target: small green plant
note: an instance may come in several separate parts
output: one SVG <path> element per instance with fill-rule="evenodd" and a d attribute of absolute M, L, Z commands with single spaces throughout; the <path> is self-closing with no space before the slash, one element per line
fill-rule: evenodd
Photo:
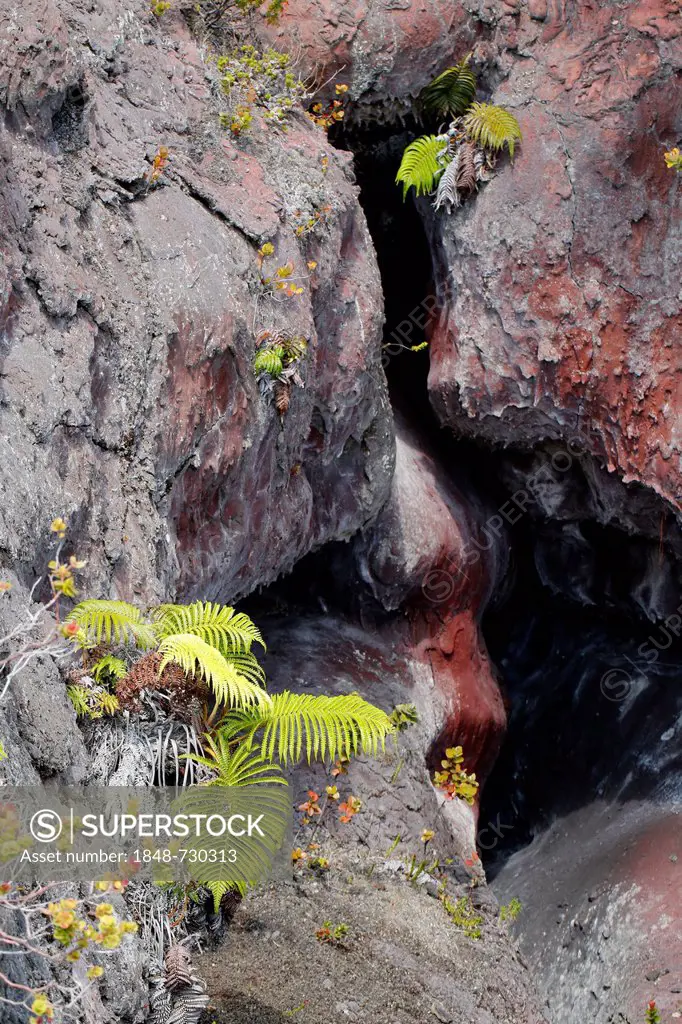
<path fill-rule="evenodd" d="M 290 403 L 293 384 L 303 388 L 303 381 L 298 371 L 298 366 L 307 349 L 307 340 L 301 336 L 295 335 L 290 336 L 277 332 L 264 331 L 259 335 L 253 366 L 260 392 L 265 398 L 273 394 L 275 407 L 282 417 L 287 413 Z"/>
<path fill-rule="evenodd" d="M 332 206 L 328 204 L 324 204 L 309 211 L 296 210 L 293 215 L 295 227 L 295 235 L 299 238 L 307 236 L 313 232 L 319 227 L 327 223 L 328 216 L 332 210 Z"/>
<path fill-rule="evenodd" d="M 515 921 L 519 915 L 522 909 L 522 903 L 514 896 L 507 905 L 501 905 L 499 918 L 501 922 Z"/>
<path fill-rule="evenodd" d="M 447 132 L 420 136 L 406 147 L 395 181 L 403 186 L 403 199 L 412 187 L 417 196 L 436 192 L 434 206 L 438 209 L 445 207 L 450 211 L 461 204 L 462 196 L 475 190 L 479 182 L 489 180 L 494 169 L 496 155 L 506 147 L 512 160 L 516 145 L 522 137 L 517 118 L 502 108 L 488 103 L 475 101 L 476 79 L 469 65 L 470 55 L 453 67 L 446 69 L 423 90 L 419 100 L 423 113 L 435 119 L 452 118 Z"/>
<path fill-rule="evenodd" d="M 345 84 L 337 83 L 335 87 L 336 98 L 330 101 L 326 106 L 321 102 L 317 102 L 313 104 L 308 112 L 308 117 L 317 125 L 327 130 L 334 124 L 343 119 L 345 115 L 344 106 L 344 99 L 349 87 Z"/>
<path fill-rule="evenodd" d="M 286 131 L 287 118 L 300 102 L 305 93 L 305 85 L 291 69 L 291 57 L 270 48 L 261 53 L 251 45 L 242 45 L 235 55 L 218 57 L 217 66 L 221 76 L 221 86 L 230 103 L 229 111 L 220 114 L 221 124 L 231 130 L 234 135 L 241 135 L 251 126 L 253 119 L 253 110 L 258 107 L 265 122 Z"/>
<path fill-rule="evenodd" d="M 0 762 L 1 762 L 7 759 L 8 757 L 3 744 L 1 740 L 0 743 Z"/>
<path fill-rule="evenodd" d="M 330 862 L 328 858 L 319 855 L 309 859 L 308 864 L 311 869 L 318 874 L 323 874 L 329 871 L 330 867 Z"/>
<path fill-rule="evenodd" d="M 664 158 L 667 168 L 678 172 L 682 172 L 682 153 L 678 147 L 675 147 L 664 153 Z"/>
<path fill-rule="evenodd" d="M 419 715 L 415 704 L 409 703 L 407 704 L 397 704 L 394 708 L 390 716 L 397 732 L 406 730 L 410 726 L 419 722 Z"/>
<path fill-rule="evenodd" d="M 468 774 L 463 767 L 464 756 L 462 746 L 453 747 L 445 750 L 446 757 L 441 761 L 441 770 L 434 773 L 434 785 L 442 791 L 447 799 L 459 798 L 471 805 L 473 804 L 479 788 L 479 784 L 474 773 Z"/>
<path fill-rule="evenodd" d="M 323 924 L 315 933 L 316 937 L 319 942 L 341 948 L 346 948 L 346 942 L 349 932 L 349 926 L 344 923 L 333 924 L 331 920 L 326 920 Z"/>
<path fill-rule="evenodd" d="M 124 660 L 108 653 L 102 657 L 92 666 L 91 673 L 96 682 L 100 684 L 114 683 L 127 675 L 127 666 Z"/>
<path fill-rule="evenodd" d="M 645 1024 L 661 1024 L 662 1019 L 660 1013 L 657 1008 L 655 1001 L 650 1001 L 645 1014 Z"/>
<path fill-rule="evenodd" d="M 270 0 L 263 14 L 266 22 L 271 25 L 276 24 L 287 6 L 289 0 Z M 243 12 L 247 12 L 253 9 L 257 9 L 263 7 L 262 0 L 236 0 L 236 6 Z"/>
<path fill-rule="evenodd" d="M 92 720 L 99 719 L 106 715 L 110 716 L 116 713 L 120 707 L 117 697 L 102 686 L 89 686 L 78 684 L 67 686 L 67 694 L 78 717 L 86 717 Z"/>
<path fill-rule="evenodd" d="M 398 833 L 384 855 L 387 860 L 395 850 L 402 840 L 402 836 Z"/>
<path fill-rule="evenodd" d="M 168 0 L 150 0 L 150 8 L 152 13 L 157 17 L 162 17 L 166 12 L 172 8 L 172 3 L 168 2 Z"/>
<path fill-rule="evenodd" d="M 447 894 L 444 886 L 440 889 L 439 897 L 447 913 L 454 925 L 464 932 L 467 937 L 473 940 L 479 940 L 482 934 L 481 926 L 484 918 L 476 912 L 470 896 L 464 896 L 456 900 L 451 900 Z"/>
<path fill-rule="evenodd" d="M 417 859 L 417 855 L 413 854 L 410 858 L 405 861 L 406 876 L 412 884 L 417 884 L 423 874 L 429 875 L 437 871 L 440 866 L 440 862 L 436 859 L 432 860 L 428 858 Z"/>
<path fill-rule="evenodd" d="M 253 115 L 249 107 L 244 105 L 240 105 L 231 113 L 221 112 L 219 118 L 221 126 L 229 130 L 236 137 L 247 131 L 250 127 L 253 121 Z"/>

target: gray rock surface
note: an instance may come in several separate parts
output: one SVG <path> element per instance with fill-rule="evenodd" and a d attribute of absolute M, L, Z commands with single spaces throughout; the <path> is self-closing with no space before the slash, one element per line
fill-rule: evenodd
<path fill-rule="evenodd" d="M 1 464 L 8 473 L 0 525 L 3 558 L 26 580 L 43 565 L 47 525 L 56 512 L 69 519 L 71 540 L 88 560 L 91 592 L 149 597 L 174 590 L 233 599 L 274 578 L 315 545 L 350 535 L 374 515 L 387 495 L 393 464 L 391 417 L 379 355 L 382 299 L 376 262 L 346 156 L 334 151 L 301 111 L 292 113 L 289 133 L 275 132 L 257 116 L 249 133 L 237 141 L 218 124 L 221 99 L 216 70 L 178 12 L 158 20 L 143 0 L 127 5 L 36 2 L 0 13 L 0 100 L 5 112 L 0 148 L 3 213 L 0 232 L 2 357 Z M 271 401 L 259 396 L 252 368 L 256 334 L 263 330 L 298 332 L 310 341 L 288 414 L 281 421 Z M 257 248 L 267 240 L 276 245 L 271 271 L 291 260 L 305 292 L 293 298 L 259 296 Z M 151 161 L 162 145 L 169 149 L 167 172 L 150 187 Z M 297 226 L 322 210 L 315 230 L 297 236 Z"/>

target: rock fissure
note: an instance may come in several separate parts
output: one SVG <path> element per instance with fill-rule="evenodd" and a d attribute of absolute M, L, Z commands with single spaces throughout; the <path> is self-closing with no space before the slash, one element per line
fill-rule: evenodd
<path fill-rule="evenodd" d="M 516 518 L 529 520 L 521 526 L 521 537 L 512 525 L 506 537 L 515 567 L 510 590 L 493 592 L 491 603 L 483 615 L 483 634 L 508 693 L 511 711 L 510 730 L 484 799 L 480 822 L 506 820 L 510 836 L 502 830 L 489 853 L 481 846 L 501 898 L 510 898 L 520 886 L 530 902 L 528 929 L 522 930 L 523 942 L 548 997 L 553 1021 L 573 1020 L 576 1004 L 586 1013 L 597 1013 L 596 1020 L 608 1022 L 624 997 L 613 992 L 615 971 L 622 984 L 627 977 L 627 999 L 645 999 L 648 975 L 644 972 L 633 978 L 625 965 L 636 947 L 636 925 L 622 931 L 605 956 L 600 949 L 599 915 L 586 919 L 581 927 L 586 932 L 580 949 L 565 943 L 565 917 L 558 929 L 557 945 L 549 941 L 551 910 L 534 898 L 530 872 L 541 870 L 543 842 L 561 843 L 561 851 L 553 856 L 560 886 L 568 876 L 567 865 L 578 859 L 600 887 L 602 908 L 606 914 L 610 898 L 616 906 L 624 887 L 615 873 L 600 877 L 583 830 L 585 821 L 621 821 L 620 838 L 627 834 L 634 845 L 644 842 L 645 830 L 658 827 L 648 802 L 657 790 L 656 774 L 646 740 L 631 731 L 646 703 L 651 709 L 648 736 L 671 735 L 670 726 L 679 714 L 679 692 L 668 690 L 664 701 L 660 689 L 682 666 L 682 645 L 673 587 L 666 602 L 663 589 L 652 581 L 648 599 L 623 568 L 641 563 L 644 574 L 680 579 L 680 527 L 669 504 L 653 497 L 661 523 L 657 557 L 641 562 L 638 546 L 651 544 L 649 528 L 637 536 L 638 527 L 597 527 L 598 522 L 628 521 L 639 500 L 620 485 L 620 509 L 613 502 L 615 493 L 603 468 L 590 468 L 589 446 L 578 459 L 582 472 L 593 475 L 592 509 L 580 497 L 580 483 L 575 477 L 561 485 L 563 506 L 544 502 L 529 517 L 523 508 Z M 506 509 L 525 481 L 517 466 L 544 454 L 541 448 L 512 450 L 508 455 L 490 448 L 485 430 L 479 435 L 486 448 L 476 453 L 502 484 Z M 667 651 L 666 664 L 659 663 L 659 645 L 649 633 L 646 660 L 638 662 L 632 676 L 616 666 L 633 664 L 630 639 L 622 628 L 624 617 L 642 640 L 647 630 L 645 615 L 651 615 L 651 607 L 638 607 L 626 598 L 628 585 L 646 601 L 660 602 L 652 618 L 664 632 L 663 649 Z M 571 225 L 565 253 L 571 279 L 585 301 L 585 279 L 578 284 L 573 249 L 578 234 L 578 196 L 571 153 L 557 116 L 551 118 L 561 142 L 570 189 Z M 583 745 L 585 727 L 576 700 L 597 706 L 594 732 L 587 726 L 589 752 L 583 766 L 590 779 L 577 772 L 575 789 L 558 780 L 562 755 L 568 765 Z M 390 275 L 393 262 L 390 218 L 384 215 L 384 235 L 373 228 L 388 310 L 393 304 L 392 290 L 402 288 Z M 679 766 L 672 768 L 667 754 L 661 754 L 660 773 L 666 780 L 661 791 L 660 820 L 674 820 L 676 803 L 682 782 Z M 387 373 L 396 407 L 414 430 L 419 403 L 410 408 L 417 372 L 410 373 L 409 401 L 398 370 L 389 364 Z M 356 152 L 360 184 L 370 175 L 382 173 L 368 167 L 372 132 L 365 127 L 360 137 L 345 139 Z M 590 621 L 594 643 L 599 645 L 599 654 L 591 665 L 575 652 L 575 637 L 585 638 L 585 621 Z M 625 902 L 637 920 L 665 898 L 666 888 L 649 894 L 635 912 L 637 885 Z M 447 283 L 438 277 L 441 260 L 432 238 L 428 275 L 435 274 L 437 294 L 447 292 Z M 432 654 L 439 649 L 438 637 L 424 638 L 415 649 L 428 656 L 433 682 L 438 682 Z M 657 946 L 655 936 L 649 933 L 646 957 L 664 956 L 671 963 L 676 953 Z M 472 454 L 454 444 L 447 465 L 458 463 L 458 477 Z M 545 697 L 538 688 L 542 675 L 558 675 L 563 682 Z M 573 912 L 581 916 L 580 901 L 593 899 L 590 894 L 565 888 Z M 554 747 L 552 722 L 564 722 L 566 746 Z M 597 586 L 590 598 L 569 582 L 574 572 L 589 586 Z M 494 508 L 496 487 L 487 483 L 479 494 L 490 508 Z M 511 345 L 513 336 L 505 332 L 501 309 L 490 301 L 488 307 Z M 483 336 L 473 342 L 481 360 L 489 358 L 489 345 Z M 611 757 L 614 728 L 622 737 L 622 757 Z M 580 560 L 572 568 L 566 559 L 591 550 L 592 567 Z M 562 569 L 547 574 L 548 543 L 554 546 L 553 558 Z M 660 996 L 665 1006 L 674 1006 L 675 982 Z M 536 381 L 535 402 L 542 400 L 543 390 L 530 367 L 526 378 Z M 582 989 L 589 975 L 592 1004 L 582 1001 Z M 451 269 L 464 256 L 453 244 Z M 577 341 L 569 340 L 577 363 L 582 356 Z M 538 778 L 544 794 L 538 803 L 533 776 Z M 372 228 L 372 211 L 366 195 L 363 201 Z M 579 408 L 572 419 L 577 430 L 582 422 Z M 443 466 L 444 449 L 441 442 L 436 458 Z M 376 136 L 385 140 L 386 120 Z M 467 209 L 452 216 L 467 221 Z M 602 558 L 598 555 L 599 544 L 608 545 Z M 475 420 L 468 432 L 477 440 Z M 587 971 L 583 957 L 595 958 Z M 586 619 L 583 609 L 591 605 L 594 610 Z M 556 650 L 547 649 L 547 638 L 556 645 Z M 619 571 L 623 581 L 613 589 Z M 452 381 L 461 394 L 462 381 Z M 510 617 L 519 621 L 510 631 Z M 624 284 L 616 284 L 638 299 Z M 663 623 L 673 625 L 672 636 Z M 390 315 L 385 333 L 390 337 Z M 385 188 L 392 183 L 386 173 Z M 467 727 L 458 719 L 464 735 Z M 613 562 L 608 551 L 613 543 Z M 402 251 L 415 251 L 408 244 Z M 398 358 L 410 360 L 407 352 Z M 636 672 L 647 672 L 637 680 Z"/>

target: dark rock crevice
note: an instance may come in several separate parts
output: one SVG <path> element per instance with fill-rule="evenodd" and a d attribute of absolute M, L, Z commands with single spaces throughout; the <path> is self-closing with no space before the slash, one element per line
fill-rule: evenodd
<path fill-rule="evenodd" d="M 428 353 L 408 350 L 428 338 L 439 311 L 431 299 L 449 285 L 426 202 L 404 204 L 393 180 L 403 147 L 414 136 L 413 124 L 346 130 L 338 140 L 353 150 L 363 204 L 378 255 L 385 298 L 384 360 L 394 410 L 431 446 L 442 472 L 488 511 L 466 560 L 483 560 L 496 545 L 508 551 L 508 571 L 479 613 L 481 630 L 504 692 L 509 714 L 507 736 L 484 792 L 480 815 L 480 851 L 492 881 L 499 876 L 501 898 L 513 895 L 513 883 L 535 862 L 537 844 L 566 821 L 556 879 L 557 893 L 568 892 L 568 863 L 591 862 L 594 831 L 584 832 L 585 815 L 604 830 L 604 859 L 585 876 L 604 893 L 604 914 L 617 905 L 619 855 L 607 823 L 619 822 L 615 836 L 640 837 L 666 819 L 682 793 L 682 757 L 679 731 L 682 709 L 682 532 L 674 509 L 653 490 L 637 483 L 625 483 L 591 453 L 591 439 L 552 427 L 549 440 L 522 445 L 523 428 L 494 436 L 470 419 L 464 438 L 441 428 L 427 393 Z M 389 617 L 361 586 L 355 553 L 341 545 L 321 558 L 314 555 L 298 566 L 289 595 L 311 594 L 323 611 L 334 606 L 376 625 Z M 626 975 L 632 940 L 624 935 L 616 958 L 600 957 L 599 938 L 588 931 L 580 954 L 561 939 L 563 971 L 583 984 L 579 959 L 587 950 L 602 963 L 596 1020 L 604 1021 L 618 1004 L 607 992 Z M 525 935 L 556 1020 L 565 1020 L 571 987 L 557 982 L 533 936 L 542 932 L 546 907 L 530 905 Z M 661 954 L 655 938 L 640 935 L 646 958 Z M 448 729 L 426 755 L 432 768 Z M 657 897 L 644 895 L 637 907 L 644 916 Z M 587 900 L 594 896 L 577 888 L 566 899 Z M 415 318 L 426 306 L 428 316 Z"/>

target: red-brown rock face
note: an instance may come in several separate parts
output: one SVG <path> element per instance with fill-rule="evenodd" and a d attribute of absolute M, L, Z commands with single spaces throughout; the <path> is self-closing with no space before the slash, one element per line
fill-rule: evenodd
<path fill-rule="evenodd" d="M 455 743 L 463 745 L 468 769 L 484 776 L 491 767 L 506 727 L 506 715 L 498 684 L 480 632 L 479 619 L 486 602 L 505 567 L 502 544 L 493 545 L 483 559 L 475 541 L 484 518 L 484 511 L 473 495 L 462 493 L 442 470 L 426 439 L 399 419 L 396 424 L 396 466 L 389 499 L 374 523 L 355 541 L 354 548 L 362 577 L 386 610 L 402 610 L 406 618 L 394 626 L 394 644 L 419 666 L 439 694 L 438 704 L 442 709 L 433 738 L 433 763 L 437 764 L 445 748 Z"/>
<path fill-rule="evenodd" d="M 678 143 L 682 134 L 678 77 L 682 61 L 682 28 L 675 0 L 646 0 L 618 5 L 534 0 L 482 0 L 472 5 L 403 3 L 369 9 L 362 3 L 304 5 L 292 0 L 285 16 L 269 36 L 284 46 L 298 46 L 309 70 L 321 80 L 333 73 L 350 84 L 355 105 L 351 118 L 388 117 L 440 70 L 472 49 L 483 93 L 516 113 L 525 137 L 513 167 L 502 159 L 497 177 L 453 217 L 440 214 L 433 230 L 436 270 L 443 313 L 431 343 L 431 398 L 443 422 L 462 432 L 526 446 L 544 439 L 586 435 L 592 452 L 626 480 L 640 480 L 677 505 L 681 499 L 678 341 L 682 332 L 680 316 L 680 229 L 679 180 L 663 165 L 663 149 Z"/>
<path fill-rule="evenodd" d="M 431 346 L 430 392 L 441 420 L 459 431 L 523 446 L 579 433 L 589 438 L 588 448 L 624 479 L 641 481 L 678 506 L 682 497 L 680 465 L 682 419 L 679 344 L 681 336 L 679 179 L 663 163 L 663 150 L 679 141 L 682 128 L 678 73 L 682 59 L 682 30 L 676 3 L 511 5 L 487 51 L 507 74 L 492 98 L 516 113 L 523 131 L 523 144 L 513 165 L 502 159 L 495 179 L 453 216 L 438 216 L 434 222 L 435 256 L 443 309 Z M 506 40 L 511 52 L 497 58 L 494 48 Z"/>
<path fill-rule="evenodd" d="M 417 5 L 408 0 L 392 0 L 384 4 L 373 4 L 363 0 L 314 0 L 313 4 L 300 0 L 290 0 L 276 26 L 261 29 L 262 35 L 279 48 L 299 55 L 311 78 L 319 85 L 336 75 L 334 80 L 348 83 L 354 103 L 353 114 L 384 117 L 387 111 L 377 110 L 377 103 L 389 104 L 388 111 L 409 107 L 409 101 L 443 67 L 451 63 L 453 54 L 467 51 L 476 38 L 487 30 L 483 23 L 469 16 L 461 4 L 452 0 L 431 0 Z"/>

